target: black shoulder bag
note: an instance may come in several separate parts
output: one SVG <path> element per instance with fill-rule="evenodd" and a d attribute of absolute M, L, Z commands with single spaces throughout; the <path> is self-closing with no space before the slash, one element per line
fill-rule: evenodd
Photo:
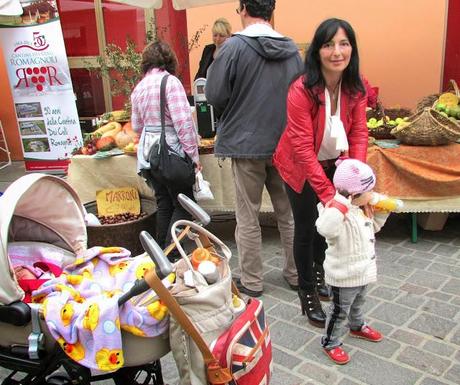
<path fill-rule="evenodd" d="M 194 165 L 189 156 L 185 152 L 185 158 L 182 157 L 168 145 L 166 141 L 165 124 L 165 103 L 166 101 L 165 92 L 168 75 L 166 75 L 162 78 L 160 92 L 160 104 L 161 122 L 162 130 L 159 142 L 152 146 L 149 154 L 150 172 L 154 178 L 169 186 L 174 187 L 177 189 L 190 188 L 195 182 L 195 174 Z"/>

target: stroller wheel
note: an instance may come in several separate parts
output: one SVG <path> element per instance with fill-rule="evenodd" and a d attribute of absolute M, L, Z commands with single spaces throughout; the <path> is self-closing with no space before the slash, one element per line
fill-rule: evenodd
<path fill-rule="evenodd" d="M 46 384 L 49 385 L 71 385 L 72 383 L 71 378 L 65 373 L 55 373 L 46 378 Z"/>
<path fill-rule="evenodd" d="M 140 366 L 134 367 L 127 367 L 119 369 L 118 371 L 114 373 L 113 379 L 116 385 L 164 385 L 162 374 L 160 361 L 159 360 L 152 363 Z"/>

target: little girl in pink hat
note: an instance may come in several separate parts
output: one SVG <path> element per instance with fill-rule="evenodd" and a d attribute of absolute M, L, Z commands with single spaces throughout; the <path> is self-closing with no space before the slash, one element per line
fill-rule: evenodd
<path fill-rule="evenodd" d="M 334 198 L 325 205 L 318 204 L 319 215 L 316 224 L 319 233 L 325 237 L 328 245 L 324 262 L 325 280 L 332 294 L 333 300 L 327 316 L 324 334 L 321 341 L 324 351 L 336 364 L 346 364 L 350 359 L 348 354 L 342 348 L 341 338 L 345 324 L 348 319 L 351 336 L 378 343 L 383 337 L 381 333 L 367 325 L 364 319 L 363 310 L 368 284 L 376 281 L 375 232 L 379 231 L 388 217 L 388 213 L 376 211 L 372 219 L 367 217 L 361 207 L 367 205 L 373 198 L 372 190 L 375 185 L 375 176 L 373 171 L 367 164 L 355 159 L 345 159 L 338 164 L 333 178 L 333 182 L 337 192 Z"/>

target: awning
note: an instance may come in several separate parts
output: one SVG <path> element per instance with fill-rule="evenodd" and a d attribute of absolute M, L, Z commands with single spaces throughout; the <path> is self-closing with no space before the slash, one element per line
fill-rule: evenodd
<path fill-rule="evenodd" d="M 190 8 L 198 7 L 217 4 L 223 3 L 234 2 L 236 3 L 236 0 L 182 0 L 173 0 L 173 7 L 177 10 L 182 10 Z"/>
<path fill-rule="evenodd" d="M 0 0 L 0 16 L 19 16 L 23 14 L 23 10 L 19 0 Z"/>
<path fill-rule="evenodd" d="M 190 8 L 217 4 L 221 3 L 236 2 L 236 0 L 173 0 L 173 7 L 177 10 L 182 10 Z M 162 0 L 110 0 L 112 1 L 126 4 L 143 8 L 151 8 L 158 9 L 162 7 Z"/>
<path fill-rule="evenodd" d="M 142 8 L 149 8 L 160 9 L 162 6 L 162 0 L 111 0 L 111 1 L 125 4 Z"/>

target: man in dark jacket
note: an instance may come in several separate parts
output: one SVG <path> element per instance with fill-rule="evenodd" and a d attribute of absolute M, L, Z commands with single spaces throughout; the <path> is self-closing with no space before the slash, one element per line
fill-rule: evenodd
<path fill-rule="evenodd" d="M 298 286 L 297 274 L 293 258 L 293 221 L 290 205 L 284 190 L 284 185 L 272 163 L 272 156 L 286 123 L 286 98 L 289 84 L 302 70 L 302 62 L 296 46 L 292 40 L 283 36 L 274 30 L 269 23 L 275 6 L 275 0 L 240 0 L 239 13 L 244 29 L 227 40 L 208 71 L 206 90 L 207 99 L 219 117 L 215 155 L 222 158 L 231 158 L 233 176 L 236 192 L 236 218 L 237 224 L 235 235 L 240 261 L 241 279 L 236 282 L 241 292 L 253 296 L 261 296 L 263 289 L 263 269 L 261 255 L 261 232 L 258 218 L 264 184 L 268 190 L 277 219 L 282 243 L 286 257 L 283 275 L 293 290 Z"/>

